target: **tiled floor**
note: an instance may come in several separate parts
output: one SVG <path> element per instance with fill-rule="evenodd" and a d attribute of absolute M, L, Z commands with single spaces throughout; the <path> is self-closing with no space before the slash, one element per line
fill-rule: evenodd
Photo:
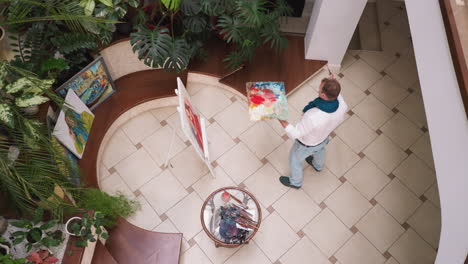
<path fill-rule="evenodd" d="M 289 173 L 287 157 L 292 141 L 286 137 L 276 122 L 249 122 L 245 100 L 209 84 L 190 82 L 188 88 L 196 105 L 209 121 L 207 129 L 210 147 L 217 177 L 213 178 L 180 131 L 175 107 L 158 108 L 137 116 L 122 126 L 113 136 L 104 152 L 100 169 L 100 183 L 102 189 L 111 193 L 120 191 L 142 202 L 142 210 L 128 220 L 144 228 L 161 232 L 180 232 L 184 234 L 182 263 L 196 264 L 223 263 L 269 263 L 298 264 L 304 263 L 385 264 L 433 263 L 438 245 L 440 226 L 440 214 L 435 173 L 423 106 L 412 52 L 405 27 L 393 17 L 403 15 L 396 13 L 388 18 L 390 22 L 383 34 L 390 37 L 384 52 L 348 51 L 340 76 L 344 98 L 351 105 L 347 120 L 333 133 L 333 138 L 327 148 L 326 168 L 318 173 L 307 165 L 304 169 L 304 186 L 299 190 L 285 188 L 278 181 L 278 177 Z M 205 198 L 215 189 L 230 185 L 245 185 L 261 202 L 263 210 L 263 221 L 259 232 L 250 244 L 236 249 L 216 248 L 202 230 L 199 218 L 200 208 Z M 288 98 L 293 119 L 299 118 L 302 106 L 315 96 L 318 82 L 327 73 L 321 72 Z M 174 128 L 177 132 L 169 169 L 162 168 Z M 397 38 L 407 40 L 404 45 L 393 39 Z"/>

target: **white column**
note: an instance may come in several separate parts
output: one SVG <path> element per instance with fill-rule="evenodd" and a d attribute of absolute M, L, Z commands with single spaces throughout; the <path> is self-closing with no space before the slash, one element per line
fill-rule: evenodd
<path fill-rule="evenodd" d="M 305 58 L 312 60 L 324 60 L 329 62 L 330 66 L 340 67 L 341 63 L 356 27 L 365 7 L 367 0 L 316 0 L 309 23 L 305 38 Z"/>
<path fill-rule="evenodd" d="M 441 235 L 436 264 L 463 264 L 468 250 L 468 194 L 467 190 L 468 184 L 468 120 L 463 105 L 448 44 L 444 25 L 438 0 L 407 0 L 406 5 L 421 87 L 429 129 L 440 196 L 442 224 Z"/>

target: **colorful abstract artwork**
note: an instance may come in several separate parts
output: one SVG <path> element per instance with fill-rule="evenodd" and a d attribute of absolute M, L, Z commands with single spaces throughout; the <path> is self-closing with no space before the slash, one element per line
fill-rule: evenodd
<path fill-rule="evenodd" d="M 190 129 L 199 146 L 202 151 L 204 151 L 204 148 L 203 139 L 200 121 L 199 117 L 195 112 L 188 98 L 185 98 L 184 101 L 185 109 L 185 113 L 188 120 L 189 121 Z"/>
<path fill-rule="evenodd" d="M 94 116 L 90 110 L 86 106 L 74 92 L 73 90 L 69 90 L 65 98 L 65 102 L 70 108 L 65 111 L 62 110 L 59 115 L 53 132 L 53 135 L 77 157 L 81 159 L 88 139 L 92 124 L 94 120 Z"/>
<path fill-rule="evenodd" d="M 114 85 L 104 61 L 102 57 L 99 57 L 55 91 L 64 98 L 69 90 L 73 90 L 86 105 L 88 107 L 92 110 L 105 100 L 112 94 L 115 92 Z"/>
<path fill-rule="evenodd" d="M 247 90 L 247 94 L 249 102 L 249 110 L 250 120 L 254 121 L 263 120 L 274 119 L 287 120 L 289 116 L 288 106 L 285 91 L 285 87 L 283 82 L 249 82 L 246 84 Z"/>

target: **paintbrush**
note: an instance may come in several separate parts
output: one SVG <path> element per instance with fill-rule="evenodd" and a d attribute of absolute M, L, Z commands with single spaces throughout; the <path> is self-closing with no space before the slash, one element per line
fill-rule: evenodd
<path fill-rule="evenodd" d="M 227 192 L 229 194 L 232 199 L 241 205 L 241 207 L 245 208 L 243 209 L 248 209 L 248 206 L 247 206 L 241 201 L 236 197 L 228 192 L 226 191 L 224 192 Z"/>

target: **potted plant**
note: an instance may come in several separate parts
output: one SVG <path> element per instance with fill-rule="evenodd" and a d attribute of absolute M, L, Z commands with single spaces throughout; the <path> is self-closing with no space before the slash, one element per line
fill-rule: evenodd
<path fill-rule="evenodd" d="M 58 259 L 52 255 L 52 253 L 48 250 L 39 250 L 35 252 L 30 253 L 32 254 L 25 258 L 32 263 L 37 264 L 48 264 L 55 263 L 59 261 L 59 259 Z"/>
<path fill-rule="evenodd" d="M 5 264 L 25 264 L 26 262 L 25 258 L 15 259 L 9 254 L 6 255 L 0 255 L 0 263 Z"/>
<path fill-rule="evenodd" d="M 88 247 L 88 242 L 96 242 L 98 238 L 108 239 L 108 234 L 103 226 L 105 222 L 105 216 L 100 212 L 95 212 L 92 216 L 88 213 L 84 214 L 83 217 L 73 217 L 68 220 L 65 227 L 66 232 L 71 235 L 80 237 L 81 239 L 76 242 L 76 246 L 81 247 Z"/>
<path fill-rule="evenodd" d="M 5 255 L 9 254 L 11 245 L 5 238 L 1 237 L 0 238 L 0 255 Z"/>
<path fill-rule="evenodd" d="M 40 224 L 44 213 L 43 209 L 39 208 L 36 212 L 32 220 L 25 219 L 13 222 L 10 224 L 19 228 L 26 229 L 12 233 L 13 241 L 13 245 L 17 245 L 21 243 L 26 239 L 26 250 L 29 251 L 31 250 L 32 246 L 37 245 L 37 246 L 54 247 L 58 246 L 63 240 L 62 234 L 55 231 L 56 232 L 46 231 L 57 225 L 58 221 L 56 220 L 51 220 L 47 222 Z"/>
<path fill-rule="evenodd" d="M 147 11 L 147 23 L 139 26 L 139 31 L 131 34 L 131 42 L 134 52 L 138 52 L 138 57 L 147 65 L 154 68 L 161 67 L 168 71 L 182 72 L 186 68 L 190 60 L 195 57 L 207 57 L 202 48 L 203 44 L 214 33 L 227 42 L 234 44 L 234 49 L 225 59 L 229 68 L 235 69 L 252 58 L 256 49 L 262 45 L 266 45 L 277 50 L 285 48 L 287 44 L 287 40 L 280 31 L 279 19 L 291 13 L 291 9 L 284 0 L 269 1 L 265 0 L 162 0 L 151 6 L 151 12 Z"/>

